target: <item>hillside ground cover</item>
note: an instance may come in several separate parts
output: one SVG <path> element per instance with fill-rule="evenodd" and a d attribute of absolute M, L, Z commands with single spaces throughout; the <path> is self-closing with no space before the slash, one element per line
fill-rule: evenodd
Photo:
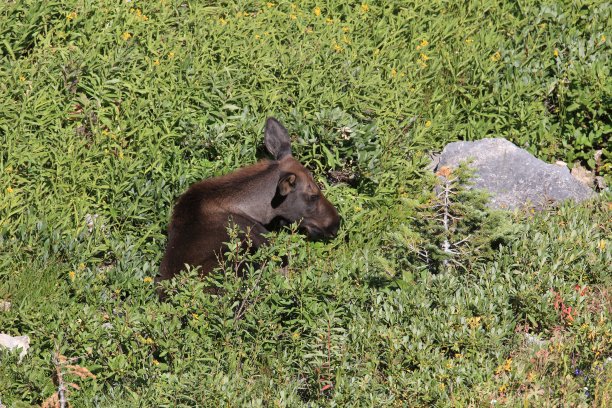
<path fill-rule="evenodd" d="M 603 1 L 328 1 L 318 2 L 21 0 L 0 4 L 0 299 L 12 306 L 0 308 L 0 332 L 31 337 L 31 347 L 21 363 L 17 352 L 0 351 L 0 401 L 8 407 L 53 406 L 61 377 L 71 406 L 135 407 L 141 406 L 611 406 L 611 195 L 542 212 L 496 213 L 485 208 L 483 195 L 460 186 L 464 169 L 442 181 L 425 171 L 429 153 L 452 141 L 502 136 L 549 162 L 580 163 L 610 181 L 610 3 Z M 344 218 L 338 238 L 328 242 L 309 242 L 292 227 L 271 236 L 271 245 L 253 255 L 240 252 L 234 240 L 221 271 L 204 282 L 191 270 L 169 285 L 169 301 L 159 303 L 152 282 L 164 249 L 166 227 L 174 200 L 194 181 L 228 172 L 263 157 L 262 130 L 266 116 L 277 116 L 291 132 L 295 156 L 310 168 Z M 442 228 L 435 184 L 454 190 L 452 202 L 442 209 L 456 217 L 449 228 Z M 238 263 L 252 265 L 246 279 L 237 279 L 234 272 Z M 224 288 L 216 297 L 203 290 L 212 284 Z M 454 254 L 440 250 L 444 241 L 454 243 Z M 284 274 L 279 274 L 282 256 L 290 260 Z"/>

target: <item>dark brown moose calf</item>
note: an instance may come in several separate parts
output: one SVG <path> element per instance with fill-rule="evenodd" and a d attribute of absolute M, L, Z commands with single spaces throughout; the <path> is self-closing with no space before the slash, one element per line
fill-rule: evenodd
<path fill-rule="evenodd" d="M 223 176 L 204 180 L 194 184 L 177 200 L 168 230 L 168 243 L 155 283 L 171 278 L 182 270 L 187 265 L 200 266 L 203 276 L 213 270 L 224 251 L 223 244 L 229 240 L 227 229 L 230 222 L 237 224 L 244 233 L 249 232 L 255 249 L 265 243 L 267 239 L 261 235 L 268 232 L 267 226 L 274 220 L 286 223 L 299 222 L 301 228 L 313 239 L 334 237 L 338 230 L 340 221 L 337 210 L 322 194 L 309 171 L 292 156 L 289 136 L 286 129 L 275 118 L 267 118 L 264 141 L 267 150 L 273 155 L 275 160 L 265 160 Z"/>

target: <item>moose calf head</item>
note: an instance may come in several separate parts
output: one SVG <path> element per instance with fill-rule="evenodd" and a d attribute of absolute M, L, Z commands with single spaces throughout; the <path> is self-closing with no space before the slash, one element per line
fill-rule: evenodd
<path fill-rule="evenodd" d="M 263 161 L 222 176 L 203 180 L 194 184 L 177 200 L 168 230 L 168 241 L 156 282 L 171 278 L 180 272 L 186 265 L 199 266 L 204 276 L 218 266 L 229 238 L 226 228 L 230 222 L 238 225 L 243 233 L 249 234 L 255 249 L 267 242 L 266 234 L 270 225 L 298 222 L 301 229 L 314 239 L 334 237 L 337 233 L 340 221 L 337 210 L 322 194 L 314 181 L 311 173 L 292 156 L 289 136 L 285 128 L 275 118 L 269 118 L 266 123 L 264 143 L 267 149 L 274 157 L 274 161 Z"/>
<path fill-rule="evenodd" d="M 279 164 L 279 177 L 275 195 L 272 201 L 273 215 L 290 223 L 299 222 L 300 228 L 304 230 L 311 239 L 331 238 L 336 236 L 340 223 L 340 219 L 337 210 L 322 194 L 309 171 L 292 156 L 289 136 L 287 130 L 275 118 L 268 118 L 266 123 L 264 141 L 266 148 Z"/>

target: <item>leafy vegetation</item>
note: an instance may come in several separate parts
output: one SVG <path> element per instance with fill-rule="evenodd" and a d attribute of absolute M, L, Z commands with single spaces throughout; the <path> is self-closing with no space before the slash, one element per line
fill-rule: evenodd
<path fill-rule="evenodd" d="M 486 209 L 482 196 L 427 173 L 428 154 L 453 141 L 503 136 L 547 161 L 580 162 L 610 182 L 610 158 L 609 3 L 602 1 L 559 2 L 447 1 L 324 2 L 46 1 L 21 0 L 0 5 L 0 300 L 12 303 L 9 310 L 0 309 L 1 332 L 31 336 L 31 349 L 21 363 L 16 352 L 0 351 L 0 400 L 9 407 L 41 404 L 58 390 L 58 369 L 71 384 L 68 397 L 73 406 L 346 406 L 517 406 L 605 406 L 611 404 L 610 196 L 537 214 L 500 214 Z M 338 239 L 325 243 L 308 242 L 292 228 L 272 235 L 270 246 L 252 255 L 231 249 L 221 273 L 204 281 L 192 270 L 169 284 L 170 300 L 159 303 L 152 283 L 165 243 L 165 230 L 174 199 L 194 181 L 228 172 L 263 157 L 262 128 L 266 116 L 278 117 L 293 134 L 295 155 L 313 171 L 344 219 Z M 436 190 L 443 187 L 458 193 L 446 208 L 456 220 L 444 229 Z M 251 265 L 247 278 L 235 278 L 236 263 Z M 211 285 L 223 288 L 216 296 L 204 290 Z M 455 245 L 454 252 L 442 251 L 445 242 Z M 281 275 L 281 256 L 290 262 Z"/>

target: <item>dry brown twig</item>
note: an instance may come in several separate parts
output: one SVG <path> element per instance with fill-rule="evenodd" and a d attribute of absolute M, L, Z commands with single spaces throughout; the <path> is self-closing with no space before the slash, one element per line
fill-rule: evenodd
<path fill-rule="evenodd" d="M 63 376 L 75 376 L 82 379 L 89 378 L 97 378 L 90 370 L 82 366 L 71 364 L 77 361 L 80 357 L 67 358 L 56 350 L 51 358 L 55 369 L 54 378 L 54 382 L 58 390 L 42 403 L 41 408 L 63 408 L 70 407 L 68 400 L 68 395 L 71 389 L 76 390 L 81 390 L 80 386 L 72 382 L 66 383 Z"/>

